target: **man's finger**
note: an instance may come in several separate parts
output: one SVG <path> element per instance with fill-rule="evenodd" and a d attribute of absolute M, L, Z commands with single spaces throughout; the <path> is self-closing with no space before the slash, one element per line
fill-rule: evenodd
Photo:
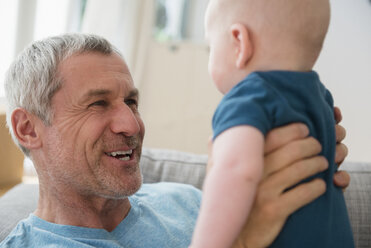
<path fill-rule="evenodd" d="M 280 127 L 274 129 L 269 132 L 268 133 L 265 140 L 265 144 L 264 151 L 265 149 L 265 154 L 269 153 L 290 142 L 291 141 L 307 137 L 309 134 L 309 130 L 306 125 L 305 125 L 301 123 L 294 123 L 292 124 Z"/>
<path fill-rule="evenodd" d="M 343 188 L 343 190 L 347 187 L 349 186 L 350 180 L 350 175 L 345 171 L 338 171 L 338 172 L 334 174 L 334 184 L 339 187 Z"/>
<path fill-rule="evenodd" d="M 324 157 L 318 156 L 312 158 L 300 161 L 284 169 L 279 173 L 272 175 L 269 181 L 269 185 L 265 186 L 276 190 L 280 193 L 285 191 L 285 190 L 294 186 L 303 180 L 307 178 L 325 170 L 328 168 L 328 162 Z"/>
<path fill-rule="evenodd" d="M 321 195 L 326 191 L 326 184 L 323 180 L 319 179 L 315 179 L 307 183 L 304 183 L 286 192 L 281 196 L 281 200 L 279 202 L 280 206 L 281 205 L 285 207 L 279 207 L 280 210 L 284 211 L 283 215 L 284 214 L 290 214 L 311 202 L 317 198 Z"/>
<path fill-rule="evenodd" d="M 334 109 L 334 116 L 336 123 L 340 123 L 342 119 L 342 115 L 340 110 L 339 108 L 335 106 Z"/>
<path fill-rule="evenodd" d="M 344 127 L 340 125 L 336 125 L 335 127 L 336 137 L 336 142 L 338 142 L 338 143 L 342 141 L 342 139 L 343 141 L 346 135 L 346 131 Z"/>
<path fill-rule="evenodd" d="M 341 143 L 336 145 L 335 156 L 335 163 L 337 163 L 339 165 L 343 162 L 348 153 L 348 149 L 347 146 Z"/>
<path fill-rule="evenodd" d="M 266 156 L 264 162 L 265 166 L 263 178 L 264 178 L 299 160 L 301 160 L 318 154 L 321 150 L 321 145 L 317 140 L 312 137 L 308 137 L 308 138 L 297 140 L 290 143 L 278 149 Z"/>

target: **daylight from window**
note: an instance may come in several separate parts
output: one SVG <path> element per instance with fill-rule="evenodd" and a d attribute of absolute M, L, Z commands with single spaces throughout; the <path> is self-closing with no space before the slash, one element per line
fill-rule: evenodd
<path fill-rule="evenodd" d="M 16 32 L 16 17 L 18 1 L 8 1 L 0 0 L 0 29 L 2 32 L 2 37 L 0 40 L 0 47 L 1 51 L 0 62 L 0 98 L 4 97 L 5 94 L 3 85 L 4 79 L 4 75 L 6 71 L 9 66 L 14 55 L 14 48 Z"/>
<path fill-rule="evenodd" d="M 53 1 L 47 0 L 40 0 L 29 2 L 13 0 L 0 0 L 0 28 L 3 37 L 0 41 L 1 56 L 0 57 L 0 99 L 3 99 L 5 94 L 4 89 L 4 79 L 6 71 L 17 53 L 34 40 L 37 40 L 66 32 L 74 32 L 79 31 L 81 21 L 81 17 L 83 13 L 82 8 L 86 4 L 86 0 L 74 0 L 76 1 L 64 0 Z M 32 16 L 33 23 L 23 23 L 31 21 L 26 18 L 19 18 L 18 14 L 22 12 L 19 7 L 23 7 L 23 11 Z M 26 8 L 19 4 L 27 4 Z M 22 28 L 29 29 L 22 31 Z M 33 12 L 31 7 L 35 7 Z"/>

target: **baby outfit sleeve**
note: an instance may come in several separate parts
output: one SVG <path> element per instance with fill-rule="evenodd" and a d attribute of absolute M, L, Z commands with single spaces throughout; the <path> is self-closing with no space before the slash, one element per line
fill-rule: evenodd
<path fill-rule="evenodd" d="M 260 130 L 265 135 L 272 128 L 275 121 L 275 117 L 278 111 L 279 100 L 276 94 L 262 78 L 250 76 L 233 88 L 225 95 L 215 111 L 212 122 L 213 130 L 213 140 L 224 131 L 235 126 L 246 125 L 252 126 Z"/>

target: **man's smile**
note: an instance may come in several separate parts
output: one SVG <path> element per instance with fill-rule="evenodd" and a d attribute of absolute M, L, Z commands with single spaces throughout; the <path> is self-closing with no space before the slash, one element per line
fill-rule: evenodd
<path fill-rule="evenodd" d="M 117 151 L 106 153 L 105 151 L 105 154 L 111 157 L 118 159 L 122 161 L 129 161 L 133 152 L 133 151 L 131 148 L 130 150 L 122 151 Z"/>

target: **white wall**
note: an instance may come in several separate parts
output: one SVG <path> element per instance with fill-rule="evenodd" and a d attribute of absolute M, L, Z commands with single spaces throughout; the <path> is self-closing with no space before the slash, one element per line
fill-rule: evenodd
<path fill-rule="evenodd" d="M 146 124 L 147 131 L 145 141 L 146 146 L 161 148 L 179 149 L 185 151 L 200 153 L 206 152 L 206 145 L 208 137 L 211 133 L 211 116 L 221 96 L 214 88 L 207 74 L 207 54 L 205 45 L 184 43 L 172 50 L 170 44 L 158 44 L 154 42 L 150 42 L 147 55 L 144 63 L 142 79 L 140 83 L 141 99 L 141 112 Z M 371 40 L 371 3 L 367 0 L 331 0 L 332 6 L 332 17 L 329 31 L 323 51 L 315 67 L 320 74 L 322 80 L 332 92 L 335 100 L 335 104 L 341 108 L 344 118 L 342 123 L 346 128 L 348 133 L 345 142 L 349 149 L 348 160 L 371 162 Z"/>
<path fill-rule="evenodd" d="M 140 97 L 140 111 L 146 125 L 146 135 L 144 145 L 148 147 L 176 149 L 189 152 L 202 153 L 206 152 L 208 137 L 212 134 L 210 121 L 214 110 L 221 96 L 212 84 L 207 73 L 207 66 L 208 54 L 206 46 L 196 45 L 187 43 L 179 44 L 176 48 L 170 45 L 152 42 L 149 47 L 145 63 L 145 74 L 142 76 L 143 80 L 139 85 Z"/>
<path fill-rule="evenodd" d="M 322 81 L 331 91 L 334 98 L 335 104 L 341 108 L 344 118 L 342 124 L 347 128 L 347 137 L 344 143 L 348 145 L 349 151 L 348 160 L 359 161 L 366 161 L 371 162 L 371 3 L 367 0 L 331 0 L 332 12 L 330 28 L 326 39 L 324 48 L 315 68 L 320 73 Z"/>

